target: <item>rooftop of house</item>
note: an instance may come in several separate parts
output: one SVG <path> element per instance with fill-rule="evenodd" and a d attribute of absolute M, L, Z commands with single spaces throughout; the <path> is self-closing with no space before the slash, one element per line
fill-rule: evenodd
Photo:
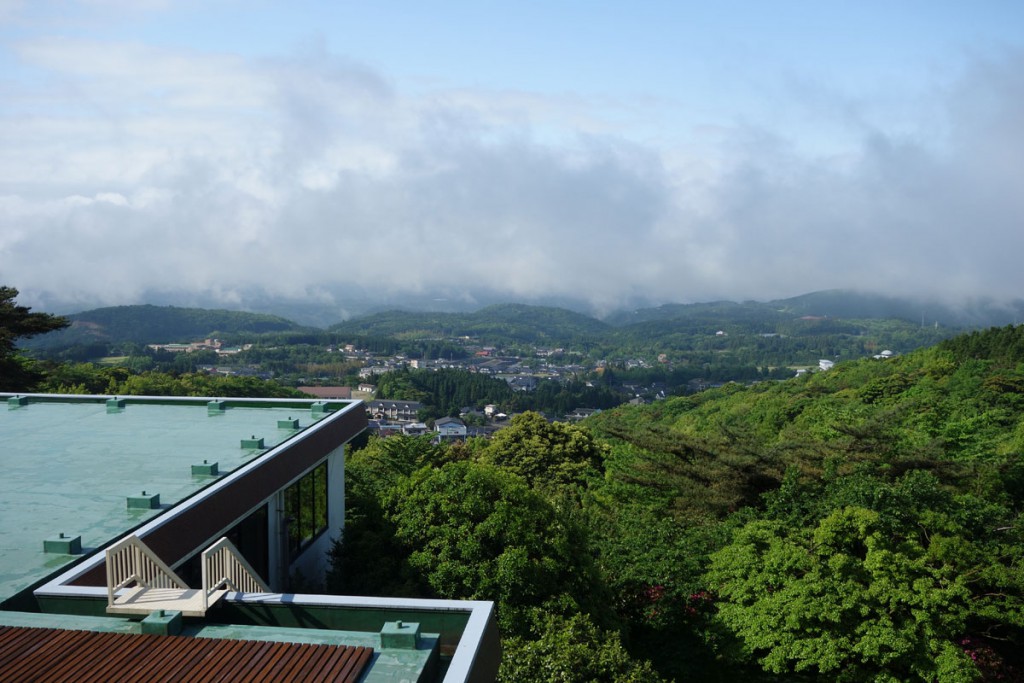
<path fill-rule="evenodd" d="M 102 646 L 94 635 L 52 635 L 50 631 L 124 634 L 116 647 L 152 655 L 156 646 L 141 644 L 144 631 L 138 619 L 102 616 L 108 587 L 77 581 L 102 561 L 104 547 L 129 533 L 141 533 L 250 472 L 267 470 L 276 453 L 294 454 L 303 444 L 351 438 L 366 421 L 360 402 L 277 399 L 220 399 L 0 394 L 0 432 L 3 442 L 0 461 L 5 476 L 0 481 L 0 649 L 27 663 L 37 675 L 48 661 L 24 653 L 80 637 L 78 652 Z M 492 603 L 343 596 L 229 592 L 207 617 L 186 617 L 181 634 L 193 642 L 181 646 L 180 662 L 196 657 L 205 646 L 199 639 L 218 639 L 234 651 L 242 640 L 284 644 L 282 658 L 308 657 L 296 644 L 327 644 L 323 658 L 340 661 L 346 648 L 372 648 L 359 681 L 422 680 L 480 680 L 481 657 L 493 671 L 497 649 Z M 404 623 L 423 623 L 412 647 L 389 644 L 390 631 Z M 37 609 L 26 608 L 25 595 L 38 599 Z"/>
<path fill-rule="evenodd" d="M 345 386 L 303 386 L 298 389 L 308 395 L 323 399 L 352 399 L 352 394 L 351 387 Z"/>
<path fill-rule="evenodd" d="M 312 415 L 312 401 L 254 401 L 222 404 L 224 409 L 208 407 L 209 399 L 122 399 L 94 398 L 34 397 L 30 400 L 4 395 L 8 407 L 0 410 L 0 429 L 5 447 L 0 450 L 0 559 L 0 602 L 28 587 L 46 575 L 136 527 L 217 480 L 216 474 L 227 474 L 307 428 L 324 415 Z M 72 554 L 59 552 L 61 536 L 70 543 L 77 538 L 79 546 Z"/>

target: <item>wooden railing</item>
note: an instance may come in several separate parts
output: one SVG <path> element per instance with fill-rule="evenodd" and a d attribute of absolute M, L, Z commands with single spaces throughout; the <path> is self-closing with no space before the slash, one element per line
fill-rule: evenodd
<path fill-rule="evenodd" d="M 203 604 L 205 609 L 210 598 L 218 591 L 228 590 L 240 592 L 256 592 L 269 593 L 270 589 L 259 577 L 257 573 L 227 538 L 222 538 L 202 553 Z"/>
<path fill-rule="evenodd" d="M 143 588 L 170 588 L 189 589 L 183 580 L 135 536 L 131 536 L 106 549 L 106 565 L 108 600 L 108 606 L 114 605 L 117 591 L 135 584 Z"/>

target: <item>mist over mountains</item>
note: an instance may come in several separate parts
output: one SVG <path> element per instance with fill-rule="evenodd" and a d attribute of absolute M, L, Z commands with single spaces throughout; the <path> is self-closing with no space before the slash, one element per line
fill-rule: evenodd
<path fill-rule="evenodd" d="M 535 333 L 555 340 L 594 335 L 616 328 L 648 328 L 653 335 L 668 333 L 673 325 L 720 327 L 735 324 L 751 331 L 802 317 L 856 320 L 898 320 L 915 325 L 959 329 L 975 329 L 1024 322 L 1024 301 L 974 300 L 958 306 L 943 303 L 832 289 L 773 301 L 722 301 L 638 307 L 599 315 L 583 302 L 558 299 L 514 304 L 477 299 L 420 296 L 393 301 L 352 300 L 345 308 L 326 302 L 257 298 L 237 308 L 209 307 L 197 299 L 158 298 L 149 304 L 108 307 L 63 313 L 73 321 L 72 328 L 31 341 L 31 346 L 46 346 L 68 342 L 72 338 L 112 338 L 146 342 L 200 338 L 213 333 L 256 333 L 314 328 L 355 335 L 393 336 L 412 330 L 434 332 L 439 335 L 466 334 L 465 330 L 518 329 L 525 337 Z"/>

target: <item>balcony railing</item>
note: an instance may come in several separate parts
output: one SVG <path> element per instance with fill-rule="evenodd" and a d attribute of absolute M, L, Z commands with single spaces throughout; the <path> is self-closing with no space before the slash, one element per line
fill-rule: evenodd
<path fill-rule="evenodd" d="M 266 593 L 271 591 L 228 538 L 222 538 L 202 553 L 202 590 L 192 589 L 136 536 L 129 536 L 106 550 L 106 566 L 108 601 L 107 612 L 119 614 L 147 614 L 160 609 L 181 611 L 184 616 L 205 616 L 206 611 L 229 591 Z"/>
<path fill-rule="evenodd" d="M 257 573 L 245 559 L 233 544 L 226 537 L 221 539 L 202 553 L 202 574 L 204 606 L 208 605 L 211 598 L 220 591 L 224 592 L 228 590 L 240 592 L 259 593 L 267 593 L 271 590 L 259 577 Z"/>

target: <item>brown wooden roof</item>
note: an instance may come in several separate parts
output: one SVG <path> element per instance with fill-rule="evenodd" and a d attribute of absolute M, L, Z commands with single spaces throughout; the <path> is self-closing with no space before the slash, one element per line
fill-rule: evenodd
<path fill-rule="evenodd" d="M 5 682 L 44 681 L 48 682 L 73 681 L 77 683 L 178 681 L 232 683 L 323 681 L 355 682 L 372 659 L 373 648 L 146 635 L 0 626 L 0 680 Z"/>
<path fill-rule="evenodd" d="M 326 399 L 337 399 L 348 400 L 352 398 L 352 391 L 351 387 L 343 386 L 303 386 L 298 388 L 302 393 L 319 398 Z"/>

